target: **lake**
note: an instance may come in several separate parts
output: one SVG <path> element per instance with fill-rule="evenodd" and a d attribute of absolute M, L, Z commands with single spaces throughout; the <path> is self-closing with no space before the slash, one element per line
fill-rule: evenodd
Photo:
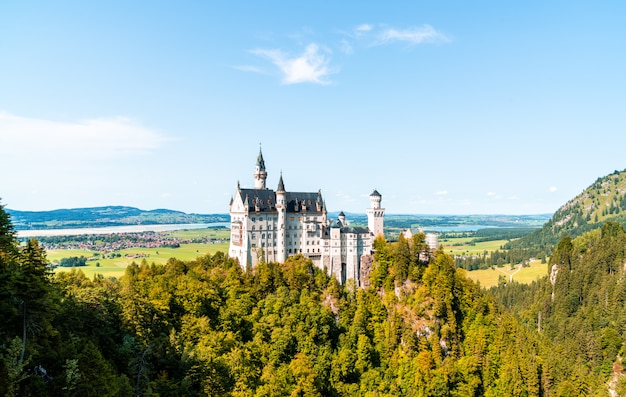
<path fill-rule="evenodd" d="M 136 233 L 150 231 L 158 232 L 167 231 L 189 229 L 197 229 L 213 227 L 230 227 L 230 222 L 215 222 L 217 223 L 194 224 L 168 224 L 146 225 L 136 225 L 116 226 L 92 228 L 55 229 L 25 230 L 17 230 L 17 238 L 26 237 L 68 236 L 73 235 L 103 234 L 126 233 Z"/>

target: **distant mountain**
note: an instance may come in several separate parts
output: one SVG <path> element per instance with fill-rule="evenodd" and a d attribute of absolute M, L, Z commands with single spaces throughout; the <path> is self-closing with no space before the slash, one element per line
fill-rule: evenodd
<path fill-rule="evenodd" d="M 595 182 L 574 198 L 570 200 L 557 210 L 550 220 L 540 229 L 516 241 L 512 246 L 527 247 L 554 247 L 563 236 L 577 237 L 588 231 L 599 228 L 609 220 L 626 226 L 626 170 L 615 172 L 604 177 L 598 178 Z"/>
<path fill-rule="evenodd" d="M 385 214 L 385 230 L 402 229 L 419 227 L 426 230 L 430 228 L 474 226 L 511 228 L 539 228 L 550 218 L 551 214 L 521 215 L 443 215 L 421 214 Z M 346 212 L 345 215 L 348 222 L 354 225 L 367 225 L 367 215 L 363 213 L 350 213 Z M 328 219 L 336 219 L 340 212 L 328 212 Z"/>
<path fill-rule="evenodd" d="M 132 207 L 120 206 L 107 206 L 103 207 L 63 209 L 48 211 L 22 211 L 7 209 L 5 210 L 11 217 L 15 230 L 36 229 L 69 228 L 135 225 L 162 224 L 206 223 L 221 222 L 230 222 L 230 217 L 226 214 L 188 214 L 183 212 L 165 209 L 159 209 L 147 211 Z"/>

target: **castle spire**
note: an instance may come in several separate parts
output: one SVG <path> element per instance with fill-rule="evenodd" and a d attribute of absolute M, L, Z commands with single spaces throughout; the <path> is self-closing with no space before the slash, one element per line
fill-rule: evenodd
<path fill-rule="evenodd" d="M 259 167 L 260 170 L 265 171 L 265 165 L 263 157 L 261 148 L 261 144 L 260 143 L 259 152 L 257 159 L 256 166 Z"/>
<path fill-rule="evenodd" d="M 277 191 L 284 192 L 285 192 L 284 182 L 283 181 L 282 172 L 281 172 L 278 184 Z"/>
<path fill-rule="evenodd" d="M 256 163 L 254 175 L 255 183 L 255 189 L 266 189 L 266 182 L 267 174 L 263 157 L 261 147 L 259 147 L 259 152 Z"/>

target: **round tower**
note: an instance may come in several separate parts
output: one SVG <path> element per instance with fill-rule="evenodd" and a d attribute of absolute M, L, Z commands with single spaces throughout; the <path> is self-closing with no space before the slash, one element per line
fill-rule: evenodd
<path fill-rule="evenodd" d="M 287 256 L 286 251 L 286 218 L 286 193 L 282 175 L 282 171 L 281 173 L 276 193 L 276 205 L 275 205 L 277 212 L 277 226 L 278 230 L 276 231 L 277 241 L 277 261 L 284 262 Z"/>
<path fill-rule="evenodd" d="M 375 189 L 370 195 L 370 207 L 366 211 L 368 219 L 368 227 L 370 231 L 374 236 L 378 236 L 379 234 L 383 234 L 384 221 L 384 217 L 385 209 L 381 207 L 382 195 Z"/>
<path fill-rule="evenodd" d="M 255 183 L 255 189 L 266 189 L 266 184 L 267 174 L 262 153 L 261 148 L 260 147 L 256 163 L 254 175 Z"/>

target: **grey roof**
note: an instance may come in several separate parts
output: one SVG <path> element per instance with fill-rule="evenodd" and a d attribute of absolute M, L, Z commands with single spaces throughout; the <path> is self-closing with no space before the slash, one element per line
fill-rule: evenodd
<path fill-rule="evenodd" d="M 278 185 L 277 190 L 278 191 L 284 192 L 285 190 L 284 184 L 282 176 L 282 173 L 281 173 Z"/>
<path fill-rule="evenodd" d="M 375 188 L 374 191 L 369 195 L 372 196 L 382 197 L 382 196 Z"/>
<path fill-rule="evenodd" d="M 261 149 L 260 147 L 259 152 L 257 159 L 256 165 L 260 167 L 261 170 L 265 170 L 265 165 Z"/>
<path fill-rule="evenodd" d="M 286 192 L 286 201 L 287 213 L 294 212 L 303 212 L 303 205 L 306 209 L 305 212 L 317 212 L 317 204 L 319 203 L 321 209 L 321 213 L 324 209 L 323 202 L 320 191 L 316 193 L 310 192 Z"/>
<path fill-rule="evenodd" d="M 320 213 L 325 210 L 323 201 L 320 192 L 286 192 L 286 213 L 299 213 L 303 212 L 312 213 Z M 241 195 L 244 200 L 244 204 L 248 204 L 248 210 L 252 212 L 257 211 L 257 206 L 259 212 L 275 212 L 276 194 L 272 189 L 240 189 Z M 319 203 L 321 211 L 317 211 L 317 203 Z"/>
<path fill-rule="evenodd" d="M 248 211 L 256 211 L 258 205 L 259 211 L 264 212 L 275 211 L 275 194 L 273 190 L 267 189 L 241 189 L 241 194 L 244 199 L 244 204 L 248 204 Z"/>
<path fill-rule="evenodd" d="M 370 233 L 369 228 L 359 227 L 345 226 L 341 221 L 337 220 L 336 220 L 332 222 L 331 221 L 330 228 L 340 228 L 341 233 L 349 233 L 362 234 L 366 234 Z"/>
<path fill-rule="evenodd" d="M 362 234 L 369 233 L 369 229 L 362 227 L 345 227 L 341 229 L 342 234 L 343 233 L 355 233 Z"/>

